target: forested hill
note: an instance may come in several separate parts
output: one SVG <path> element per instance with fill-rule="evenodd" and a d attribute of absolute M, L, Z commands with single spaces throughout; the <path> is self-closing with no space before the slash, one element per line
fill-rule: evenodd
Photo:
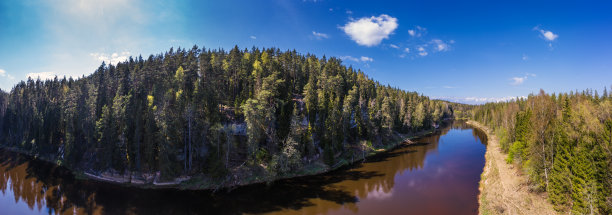
<path fill-rule="evenodd" d="M 485 105 L 468 107 L 469 111 L 456 114 L 471 118 L 495 129 L 497 135 L 500 139 L 500 143 L 502 150 L 508 153 L 507 162 L 519 164 L 522 170 L 529 178 L 531 191 L 546 191 L 549 199 L 560 212 L 575 214 L 612 214 L 612 97 L 605 88 L 601 96 L 594 90 L 557 94 L 548 94 L 543 91 L 536 95 L 531 95 L 527 98 L 509 102 L 497 103 L 490 103 Z M 467 108 L 462 106 L 456 109 Z"/>
<path fill-rule="evenodd" d="M 415 92 L 408 92 L 381 84 L 367 77 L 363 72 L 343 65 L 339 59 L 302 55 L 292 51 L 281 52 L 277 49 L 261 49 L 241 50 L 236 46 L 231 51 L 202 49 L 195 46 L 191 49 L 171 49 L 164 54 L 133 58 L 115 65 L 103 63 L 93 74 L 78 79 L 28 80 L 17 84 L 9 93 L 3 93 L 0 102 L 0 144 L 58 163 L 72 169 L 98 174 L 106 172 L 122 173 L 132 171 L 144 174 L 159 172 L 164 180 L 186 175 L 216 178 L 225 178 L 240 171 L 257 172 L 266 175 L 283 175 L 302 170 L 306 166 L 319 163 L 332 167 L 402 139 L 403 135 L 432 128 L 444 118 L 452 116 L 452 108 L 448 102 L 432 100 Z"/>

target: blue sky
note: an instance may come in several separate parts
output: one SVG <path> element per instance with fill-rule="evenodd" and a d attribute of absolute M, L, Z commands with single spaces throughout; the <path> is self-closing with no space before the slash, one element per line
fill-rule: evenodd
<path fill-rule="evenodd" d="M 166 51 L 171 47 L 191 47 L 195 44 L 201 47 L 231 49 L 235 44 L 242 48 L 259 47 L 277 47 L 282 50 L 295 49 L 299 52 L 338 57 L 344 59 L 344 63 L 360 69 L 376 80 L 406 90 L 420 92 L 431 97 L 473 103 L 527 95 L 541 88 L 548 92 L 565 92 L 590 88 L 601 90 L 612 83 L 612 3 L 603 1 L 515 1 L 504 3 L 497 1 L 351 1 L 323 0 L 175 1 L 113 0 L 101 1 L 69 0 L 65 1 L 8 0 L 0 2 L 0 89 L 10 90 L 14 84 L 30 76 L 45 78 L 57 75 L 78 77 L 92 73 L 103 60 L 115 63 L 129 56 L 157 54 Z"/>

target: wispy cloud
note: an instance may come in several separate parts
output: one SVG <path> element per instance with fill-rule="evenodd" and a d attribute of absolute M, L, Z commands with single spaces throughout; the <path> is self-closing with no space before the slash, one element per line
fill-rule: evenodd
<path fill-rule="evenodd" d="M 26 78 L 39 79 L 44 80 L 53 79 L 57 76 L 56 73 L 52 72 L 41 72 L 37 73 L 28 73 L 26 76 Z"/>
<path fill-rule="evenodd" d="M 346 61 L 361 62 L 367 63 L 368 62 L 372 62 L 374 61 L 373 58 L 372 58 L 365 56 L 361 56 L 360 58 L 349 56 L 340 56 L 339 58 Z"/>
<path fill-rule="evenodd" d="M 390 34 L 392 34 L 398 26 L 397 18 L 392 17 L 385 14 L 379 15 L 381 16 L 364 17 L 357 20 L 352 20 L 340 27 L 353 41 L 360 45 L 369 47 L 379 45 L 384 39 L 388 39 Z"/>
<path fill-rule="evenodd" d="M 249 38 L 253 40 L 256 40 L 258 38 L 255 36 L 251 35 Z"/>
<path fill-rule="evenodd" d="M 346 61 L 350 61 L 359 62 L 359 59 L 351 56 L 340 56 L 339 58 Z"/>
<path fill-rule="evenodd" d="M 531 73 L 526 73 L 526 75 L 531 77 L 535 77 L 538 75 Z"/>
<path fill-rule="evenodd" d="M 329 37 L 327 34 L 318 32 L 312 31 L 312 36 L 316 39 L 318 40 L 330 38 Z"/>
<path fill-rule="evenodd" d="M 529 77 L 536 77 L 536 74 L 531 73 L 527 73 L 523 76 L 519 77 L 513 77 L 511 78 L 512 82 L 509 84 L 514 85 L 520 85 L 524 83 Z"/>
<path fill-rule="evenodd" d="M 372 58 L 364 56 L 361 56 L 360 60 L 363 62 L 371 62 L 374 60 Z"/>
<path fill-rule="evenodd" d="M 401 48 L 400 47 L 394 44 L 392 44 L 388 45 L 392 48 L 397 49 Z"/>
<path fill-rule="evenodd" d="M 436 38 L 426 37 L 427 29 L 423 27 L 417 25 L 413 29 L 409 29 L 408 33 L 411 37 L 408 43 L 413 44 L 408 47 L 401 49 L 405 52 L 399 55 L 400 58 L 406 58 L 407 54 L 413 52 L 412 56 L 423 57 L 428 56 L 433 53 L 442 52 L 446 52 L 452 50 L 452 45 L 456 42 L 453 40 L 444 40 Z"/>
<path fill-rule="evenodd" d="M 424 56 L 423 57 L 428 55 L 428 52 L 426 51 L 424 46 L 419 46 L 418 48 L 417 46 L 418 53 L 420 56 Z"/>
<path fill-rule="evenodd" d="M 522 55 L 522 60 L 525 61 L 529 60 L 529 57 L 525 54 Z"/>
<path fill-rule="evenodd" d="M 123 51 L 125 52 L 108 54 L 104 53 L 90 53 L 91 58 L 92 57 L 100 62 L 104 62 L 108 64 L 117 64 L 115 63 L 126 61 L 130 56 L 130 52 L 128 51 Z"/>
<path fill-rule="evenodd" d="M 16 79 L 11 75 L 6 72 L 6 70 L 2 69 L 0 69 L 0 77 L 6 77 L 11 80 L 12 80 Z"/>
<path fill-rule="evenodd" d="M 521 85 L 527 78 L 527 76 L 523 76 L 525 77 L 515 77 L 511 78 L 512 82 L 511 84 L 514 85 Z"/>
<path fill-rule="evenodd" d="M 481 104 L 493 102 L 497 103 L 500 102 L 505 102 L 520 99 L 524 99 L 527 97 L 523 96 L 516 96 L 494 97 L 447 97 L 444 96 L 440 97 L 431 97 L 434 99 L 445 100 L 453 102 L 469 104 Z"/>
<path fill-rule="evenodd" d="M 450 48 L 449 41 L 449 43 L 443 41 L 439 39 L 432 39 L 430 43 L 434 45 L 435 49 L 433 50 L 440 52 L 444 52 L 449 50 Z"/>
<path fill-rule="evenodd" d="M 408 30 L 409 35 L 413 37 L 420 37 L 426 34 L 427 33 L 427 29 L 417 25 L 414 29 L 412 29 Z"/>

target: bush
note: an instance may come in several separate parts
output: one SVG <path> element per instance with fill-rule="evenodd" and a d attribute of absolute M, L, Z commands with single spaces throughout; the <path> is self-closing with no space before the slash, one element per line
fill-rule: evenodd
<path fill-rule="evenodd" d="M 523 152 L 525 148 L 525 143 L 519 141 L 515 141 L 510 147 L 508 154 L 508 156 L 506 159 L 507 163 L 513 163 L 514 159 L 517 158 L 522 159 L 523 157 Z"/>

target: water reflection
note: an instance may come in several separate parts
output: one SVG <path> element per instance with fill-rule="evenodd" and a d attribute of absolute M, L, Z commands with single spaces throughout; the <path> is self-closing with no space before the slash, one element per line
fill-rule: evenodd
<path fill-rule="evenodd" d="M 415 140 L 416 145 L 402 146 L 398 149 L 369 158 L 364 162 L 326 174 L 278 181 L 270 185 L 262 184 L 244 187 L 235 190 L 213 193 L 205 191 L 183 191 L 170 189 L 144 190 L 75 179 L 67 170 L 44 162 L 34 161 L 29 157 L 0 149 L 0 189 L 2 193 L 0 197 L 0 212 L 10 213 L 71 214 L 193 214 L 288 213 L 303 214 L 322 213 L 333 214 L 360 213 L 369 214 L 374 213 L 403 214 L 407 213 L 424 214 L 475 214 L 478 181 L 484 162 L 484 147 L 481 143 L 487 143 L 484 134 L 480 131 L 469 128 L 464 122 L 456 122 L 440 130 L 435 134 Z"/>

